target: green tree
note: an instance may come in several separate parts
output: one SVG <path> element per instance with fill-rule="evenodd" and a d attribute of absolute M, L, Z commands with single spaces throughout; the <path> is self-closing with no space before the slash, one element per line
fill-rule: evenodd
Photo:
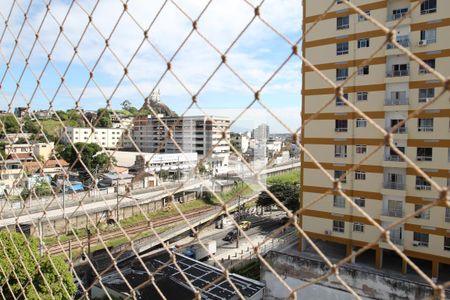
<path fill-rule="evenodd" d="M 0 117 L 0 119 L 3 124 L 0 123 L 0 133 L 3 133 L 3 130 L 7 132 L 5 133 L 18 133 L 20 130 L 20 126 L 17 120 L 13 114 L 7 114 Z"/>
<path fill-rule="evenodd" d="M 31 133 L 36 134 L 39 132 L 39 127 L 36 120 L 34 120 L 29 117 L 25 117 L 24 120 L 23 131 L 27 133 Z"/>
<path fill-rule="evenodd" d="M 50 186 L 45 180 L 41 180 L 34 185 L 34 190 L 37 196 L 47 196 L 52 195 L 52 190 Z"/>
<path fill-rule="evenodd" d="M 269 191 L 289 209 L 294 212 L 299 209 L 299 187 L 297 184 L 285 183 L 277 183 L 269 187 Z M 276 204 L 267 192 L 262 192 L 259 196 L 257 200 L 257 205 L 265 207 L 270 206 Z"/>
<path fill-rule="evenodd" d="M 86 166 L 88 170 L 92 173 L 96 169 L 97 172 L 103 172 L 107 170 L 115 164 L 114 159 L 109 157 L 106 153 L 101 153 L 102 149 L 98 144 L 92 143 L 85 143 L 79 142 L 75 144 L 76 149 L 80 152 L 82 161 Z M 71 165 L 75 163 L 74 168 L 80 171 L 87 171 L 83 165 L 77 158 L 77 153 L 71 144 L 65 146 L 59 154 L 62 158 L 71 164 Z"/>
<path fill-rule="evenodd" d="M 14 144 L 28 144 L 27 140 L 25 138 L 21 137 L 22 138 L 18 138 Z"/>
<path fill-rule="evenodd" d="M 99 109 L 98 108 L 97 114 L 96 127 L 103 128 L 111 128 L 112 126 L 111 111 L 103 108 Z"/>
<path fill-rule="evenodd" d="M 0 230 L 0 236 L 3 246 L 0 252 L 0 265 L 2 272 L 2 276 L 0 276 L 0 288 L 5 299 L 58 299 L 65 300 L 72 299 L 77 289 L 67 263 L 60 257 L 40 257 L 38 254 L 38 243 L 37 239 L 31 238 L 26 238 L 20 233 L 12 232 L 5 230 Z M 42 275 L 46 279 L 48 286 L 45 284 Z M 37 265 L 40 266 L 41 274 L 38 270 Z M 25 291 L 25 296 L 22 292 L 21 286 Z M 31 283 L 29 282 L 28 275 L 31 279 Z"/>

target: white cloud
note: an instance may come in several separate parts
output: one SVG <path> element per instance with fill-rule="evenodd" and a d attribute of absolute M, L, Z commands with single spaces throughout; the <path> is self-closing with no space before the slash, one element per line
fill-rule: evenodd
<path fill-rule="evenodd" d="M 76 44 L 84 33 L 78 52 L 84 63 L 77 57 L 72 63 L 77 70 L 70 72 L 65 81 L 76 96 L 80 94 L 88 70 L 83 71 L 85 76 L 80 80 L 80 70 L 93 68 L 102 53 L 105 43 L 101 35 L 108 37 L 113 29 L 116 28 L 109 42 L 114 54 L 107 50 L 96 66 L 95 77 L 108 96 L 113 91 L 118 81 L 123 76 L 123 68 L 116 60 L 115 54 L 124 65 L 133 60 L 128 69 L 129 75 L 134 83 L 146 94 L 150 92 L 165 70 L 166 65 L 158 53 L 145 41 L 139 52 L 135 53 L 144 36 L 143 31 L 139 27 L 148 28 L 164 1 L 160 0 L 132 0 L 127 8 L 133 19 L 126 12 L 118 23 L 117 22 L 124 8 L 120 0 L 100 0 L 92 16 L 94 27 L 90 26 L 87 31 L 83 33 L 88 21 L 88 16 L 94 7 L 95 1 L 81 0 L 75 2 L 68 14 L 70 4 L 65 1 L 51 2 L 51 13 L 57 21 L 47 14 L 40 30 L 40 40 L 47 51 L 36 45 L 30 67 L 39 75 L 48 53 L 54 44 L 59 32 L 59 24 L 66 18 L 64 29 L 64 36 L 60 36 L 52 56 L 56 67 L 62 72 L 66 67 L 73 55 L 73 48 L 69 43 Z M 228 55 L 228 62 L 239 75 L 255 89 L 259 88 L 289 54 L 290 46 L 257 19 L 236 43 Z M 216 1 L 211 2 L 198 22 L 198 30 L 221 52 L 225 51 L 255 15 L 253 8 L 241 0 Z M 194 94 L 221 62 L 220 55 L 197 34 L 193 33 L 173 62 L 173 71 Z M 167 60 L 172 56 L 192 29 L 191 21 L 174 5 L 169 1 L 163 9 L 148 33 L 150 40 Z M 261 16 L 280 32 L 292 41 L 296 40 L 300 35 L 301 21 L 301 6 L 299 0 L 268 0 L 261 6 Z M 264 91 L 269 94 L 300 93 L 300 63 L 293 63 L 288 65 Z M 248 92 L 247 88 L 230 72 L 223 67 L 207 85 L 205 91 L 233 95 Z M 188 97 L 187 93 L 172 76 L 168 75 L 160 84 L 165 96 L 172 97 Z M 187 13 L 191 19 L 195 20 L 208 2 L 207 0 L 176 0 L 179 7 Z M 116 98 L 142 98 L 127 78 L 121 85 L 115 94 Z M 33 4 L 29 20 L 36 30 L 45 15 L 45 6 Z M 98 100 L 100 106 L 104 106 L 104 101 L 94 85 L 90 85 L 85 91 L 82 102 Z M 34 39 L 32 31 L 27 25 L 19 41 L 26 55 Z M 10 23 L 11 30 L 16 34 L 23 20 L 23 14 L 15 7 Z M 13 36 L 7 34 L 2 44 L 2 50 L 6 54 L 13 44 Z M 13 0 L 8 0 L 0 9 L 2 16 L 6 16 Z M 67 92 L 63 88 L 58 96 L 62 96 L 70 102 Z M 21 1 L 21 7 L 27 7 L 27 1 Z M 252 4 L 257 5 L 260 1 L 252 0 Z M 53 86 L 57 86 L 58 81 L 55 77 Z M 0 24 L 0 31 L 4 29 Z"/>

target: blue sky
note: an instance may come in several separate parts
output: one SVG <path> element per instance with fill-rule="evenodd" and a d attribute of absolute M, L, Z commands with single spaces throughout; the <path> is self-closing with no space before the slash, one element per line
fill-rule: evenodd
<path fill-rule="evenodd" d="M 137 50 L 143 39 L 143 30 L 151 24 L 164 0 L 136 0 L 130 1 L 127 12 L 120 18 L 123 8 L 120 0 L 101 0 L 94 10 L 95 1 L 78 1 L 73 5 L 68 1 L 54 1 L 49 15 L 41 1 L 34 1 L 29 10 L 29 23 L 26 22 L 18 39 L 19 43 L 11 59 L 15 41 L 23 22 L 23 13 L 29 5 L 29 0 L 18 1 L 11 12 L 12 1 L 4 0 L 0 9 L 0 32 L 4 32 L 0 47 L 0 73 L 3 79 L 0 107 L 5 110 L 10 102 L 12 107 L 23 105 L 32 99 L 31 104 L 32 109 L 48 109 L 50 103 L 56 109 L 73 108 L 76 102 L 84 109 L 95 109 L 107 106 L 107 99 L 111 99 L 112 108 L 120 108 L 120 104 L 125 98 L 140 108 L 144 98 L 155 87 L 165 70 L 167 61 L 172 57 L 193 27 L 190 19 L 196 19 L 207 4 L 206 0 L 175 0 L 166 4 L 153 24 L 148 34 L 151 43 L 146 42 Z M 178 80 L 170 72 L 158 83 L 162 100 L 179 114 L 183 113 L 191 102 L 190 93 L 195 94 L 221 62 L 220 54 L 203 39 L 207 40 L 221 52 L 225 51 L 253 17 L 254 11 L 250 4 L 255 5 L 260 1 L 228 0 L 213 0 L 199 19 L 198 28 L 203 38 L 195 32 L 173 58 L 172 69 Z M 255 90 L 259 89 L 290 54 L 292 47 L 257 18 L 248 28 L 227 54 L 227 63 L 249 85 Z M 294 56 L 265 87 L 261 95 L 262 102 L 293 131 L 300 125 L 301 89 L 301 64 L 298 58 Z M 198 98 L 198 105 L 209 114 L 230 116 L 233 120 L 253 99 L 253 94 L 226 66 L 222 66 L 201 91 Z M 288 39 L 293 42 L 299 39 L 301 34 L 301 9 L 299 0 L 267 0 L 261 7 L 261 16 Z M 269 124 L 274 132 L 285 132 L 285 128 L 256 103 L 236 124 L 236 128 L 249 128 L 264 122 Z M 38 42 L 31 53 L 28 66 L 22 76 L 19 89 L 15 86 L 22 73 L 25 59 L 29 54 L 38 28 L 41 28 Z M 74 55 L 73 46 L 77 44 L 88 23 L 88 14 L 92 14 L 92 22 L 84 34 L 78 49 L 78 55 Z M 65 17 L 64 34 L 57 39 L 59 28 Z M 123 68 L 129 61 L 128 76 L 122 80 Z M 52 48 L 52 60 L 43 72 L 48 54 Z M 105 37 L 110 36 L 109 47 L 103 54 Z M 67 70 L 64 85 L 60 85 L 60 75 Z M 41 84 L 36 91 L 36 78 L 42 75 Z M 5 75 L 6 63 L 11 58 L 10 70 Z M 89 72 L 94 69 L 94 80 L 89 82 Z M 4 21 L 10 13 L 9 26 L 5 28 Z M 199 110 L 191 109 L 186 114 L 199 114 Z"/>

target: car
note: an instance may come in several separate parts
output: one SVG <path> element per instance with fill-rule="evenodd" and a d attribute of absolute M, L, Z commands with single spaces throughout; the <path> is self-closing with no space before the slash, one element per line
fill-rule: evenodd
<path fill-rule="evenodd" d="M 225 241 L 230 242 L 230 243 L 234 241 L 237 237 L 238 235 L 238 231 L 235 229 L 227 233 L 225 237 L 221 240 Z"/>
<path fill-rule="evenodd" d="M 290 220 L 290 218 L 286 216 L 282 218 L 279 220 L 280 225 L 283 225 L 289 222 Z"/>
<path fill-rule="evenodd" d="M 244 231 L 248 231 L 246 230 L 250 229 L 251 225 L 251 222 L 249 221 L 241 221 L 239 224 L 240 228 Z"/>

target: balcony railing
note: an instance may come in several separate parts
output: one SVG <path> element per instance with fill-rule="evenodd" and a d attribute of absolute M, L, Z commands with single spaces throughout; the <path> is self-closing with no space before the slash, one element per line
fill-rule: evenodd
<path fill-rule="evenodd" d="M 395 155 L 391 154 L 389 155 L 385 155 L 385 161 L 403 161 L 403 160 L 399 155 Z"/>
<path fill-rule="evenodd" d="M 401 127 L 397 128 L 394 132 L 393 130 L 393 133 L 398 134 L 406 134 L 407 132 L 407 128 L 405 127 Z M 393 127 L 389 127 L 385 128 L 386 130 L 390 132 L 392 128 Z"/>
<path fill-rule="evenodd" d="M 403 209 L 384 209 L 383 211 L 383 215 L 386 216 L 392 217 L 396 217 L 400 218 L 403 217 L 404 214 Z"/>
<path fill-rule="evenodd" d="M 401 18 L 407 14 L 408 12 L 409 11 L 404 11 L 402 12 L 388 15 L 388 21 L 392 21 L 397 20 Z"/>
<path fill-rule="evenodd" d="M 433 130 L 433 126 L 419 126 L 418 129 L 419 132 L 432 132 Z"/>
<path fill-rule="evenodd" d="M 420 184 L 416 184 L 416 190 L 431 190 L 431 185 Z"/>
<path fill-rule="evenodd" d="M 398 237 L 390 236 L 390 239 L 394 244 L 399 245 L 403 245 L 404 242 L 402 238 Z"/>
<path fill-rule="evenodd" d="M 408 36 L 404 37 L 401 38 L 399 36 L 396 41 L 402 46 L 406 48 L 410 46 L 410 40 Z M 387 49 L 393 49 L 397 48 L 395 44 L 388 43 L 387 45 Z"/>
<path fill-rule="evenodd" d="M 400 190 L 404 190 L 405 188 L 405 183 L 401 182 L 395 182 L 385 181 L 384 184 L 384 188 L 389 189 Z"/>
<path fill-rule="evenodd" d="M 401 98 L 399 99 L 393 98 L 391 99 L 385 99 L 385 104 L 386 106 L 399 105 L 408 105 L 409 103 L 409 99 L 407 98 Z"/>
<path fill-rule="evenodd" d="M 335 132 L 347 132 L 348 130 L 348 128 L 335 128 Z"/>
<path fill-rule="evenodd" d="M 421 155 L 423 156 L 417 156 L 417 161 L 432 161 L 432 156 L 425 156 Z"/>
<path fill-rule="evenodd" d="M 386 76 L 389 77 L 398 77 L 409 76 L 409 70 L 390 70 L 392 71 L 387 71 Z"/>

